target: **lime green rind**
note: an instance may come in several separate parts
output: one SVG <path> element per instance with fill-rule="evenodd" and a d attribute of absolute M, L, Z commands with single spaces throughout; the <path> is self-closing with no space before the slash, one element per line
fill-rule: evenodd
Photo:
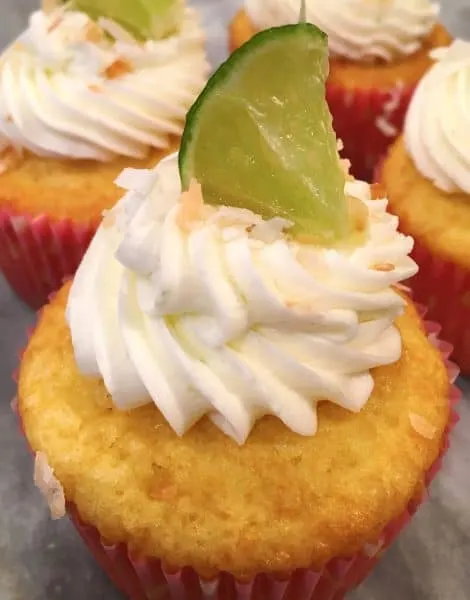
<path fill-rule="evenodd" d="M 179 156 L 180 175 L 185 189 L 193 177 L 202 184 L 205 200 L 210 204 L 221 204 L 250 209 L 267 218 L 281 216 L 294 222 L 293 233 L 312 236 L 326 243 L 332 243 L 345 237 L 349 231 L 349 219 L 344 190 L 345 177 L 340 165 L 332 122 L 325 98 L 325 84 L 328 72 L 327 59 L 327 36 L 312 24 L 302 23 L 263 31 L 238 50 L 217 70 L 196 102 L 188 113 Z"/>
<path fill-rule="evenodd" d="M 143 41 L 152 39 L 157 40 L 168 36 L 177 31 L 183 17 L 183 3 L 179 0 L 72 0 L 70 8 L 84 12 L 95 21 L 101 17 L 105 17 L 113 20 L 126 30 L 139 41 Z"/>

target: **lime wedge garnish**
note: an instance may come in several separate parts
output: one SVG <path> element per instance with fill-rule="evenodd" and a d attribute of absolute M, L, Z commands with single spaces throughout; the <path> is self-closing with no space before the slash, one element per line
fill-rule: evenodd
<path fill-rule="evenodd" d="M 348 235 L 350 219 L 344 192 L 345 176 L 339 160 L 336 138 L 332 126 L 332 120 L 325 98 L 325 83 L 328 73 L 327 36 L 312 24 L 302 23 L 262 31 L 238 50 L 217 70 L 188 114 L 179 156 L 180 174 L 185 189 L 193 178 L 202 184 L 204 200 L 210 204 L 247 208 L 267 218 L 278 216 L 293 221 L 292 234 L 311 238 L 326 244 L 338 242 Z"/>
<path fill-rule="evenodd" d="M 94 20 L 104 17 L 113 20 L 130 33 L 138 40 L 161 39 L 175 32 L 181 23 L 184 8 L 182 0 L 72 0 L 71 7 L 86 13 Z"/>

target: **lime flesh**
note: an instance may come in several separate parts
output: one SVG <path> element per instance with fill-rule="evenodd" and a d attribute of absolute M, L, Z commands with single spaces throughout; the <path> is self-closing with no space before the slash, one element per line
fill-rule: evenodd
<path fill-rule="evenodd" d="M 181 0 L 73 0 L 72 7 L 85 13 L 95 20 L 101 17 L 105 17 L 115 21 L 130 33 L 138 40 L 160 39 L 173 33 L 177 30 L 183 14 L 183 4 Z"/>
<path fill-rule="evenodd" d="M 250 209 L 266 218 L 283 217 L 293 222 L 292 234 L 311 237 L 325 244 L 341 241 L 349 232 L 349 217 L 344 191 L 345 176 L 340 164 L 332 121 L 325 97 L 325 83 L 328 73 L 327 36 L 312 24 L 302 23 L 267 30 L 258 34 L 229 58 L 211 78 L 205 89 L 188 114 L 179 157 L 181 179 L 184 187 L 194 178 L 202 185 L 205 201 L 210 204 L 232 206 Z"/>

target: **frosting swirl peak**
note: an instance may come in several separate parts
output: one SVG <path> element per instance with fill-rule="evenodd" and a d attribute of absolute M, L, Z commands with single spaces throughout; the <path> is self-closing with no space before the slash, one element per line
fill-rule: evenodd
<path fill-rule="evenodd" d="M 430 179 L 436 187 L 446 192 L 462 191 L 470 195 L 470 114 L 468 109 L 470 98 L 470 43 L 458 40 L 449 47 L 437 50 L 434 54 L 437 61 L 420 82 L 415 92 L 405 121 L 404 136 L 406 147 L 417 168 L 425 178 Z"/>
<path fill-rule="evenodd" d="M 144 158 L 151 148 L 168 148 L 170 135 L 181 135 L 186 113 L 206 82 L 209 69 L 204 50 L 204 37 L 194 10 L 186 8 L 179 32 L 167 38 L 139 43 L 115 23 L 103 18 L 96 24 L 84 13 L 60 8 L 51 13 L 36 11 L 31 15 L 29 27 L 0 57 L 0 145 L 23 148 L 39 156 L 76 159 L 110 160 L 117 156 Z"/>
<path fill-rule="evenodd" d="M 397 231 L 397 218 L 386 212 L 387 200 L 371 201 L 369 185 L 358 181 L 346 183 L 346 193 L 359 199 L 368 210 L 367 242 L 358 248 L 328 249 L 300 243 L 288 237 L 289 222 L 277 218 L 267 221 L 247 210 L 204 206 L 199 186 L 195 183 L 182 196 L 176 160 L 172 156 L 152 171 L 125 170 L 116 183 L 128 190 L 121 202 L 107 214 L 78 271 L 71 290 L 67 312 L 77 364 L 84 374 L 101 376 L 116 406 L 124 410 L 153 401 L 179 436 L 205 415 L 240 444 L 244 442 L 258 418 L 273 414 L 299 435 L 313 435 L 317 429 L 316 404 L 325 399 L 357 412 L 366 404 L 374 385 L 370 369 L 397 361 L 401 353 L 401 338 L 393 322 L 403 309 L 404 300 L 391 286 L 413 275 L 418 268 L 408 255 L 414 242 Z"/>
<path fill-rule="evenodd" d="M 307 0 L 307 20 L 315 24 L 328 35 L 331 54 L 353 60 L 364 61 L 379 59 L 390 61 L 397 57 L 410 55 L 420 49 L 423 38 L 428 35 L 436 24 L 439 12 L 439 4 L 428 0 Z M 298 21 L 299 13 L 299 0 L 245 0 L 245 8 L 250 18 L 257 28 L 264 29 Z"/>

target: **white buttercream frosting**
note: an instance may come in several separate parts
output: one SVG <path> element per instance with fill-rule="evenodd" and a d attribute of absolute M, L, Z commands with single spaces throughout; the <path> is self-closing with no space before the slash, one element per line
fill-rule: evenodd
<path fill-rule="evenodd" d="M 436 63 L 423 78 L 415 92 L 405 121 L 404 136 L 406 147 L 417 168 L 425 178 L 430 179 L 436 187 L 446 192 L 463 191 L 470 195 L 470 43 L 458 40 L 448 48 L 435 51 Z"/>
<path fill-rule="evenodd" d="M 31 15 L 29 27 L 0 57 L 0 146 L 23 148 L 41 156 L 76 159 L 110 160 L 116 156 L 145 157 L 151 148 L 168 148 L 170 135 L 181 135 L 186 113 L 205 84 L 209 70 L 204 47 L 205 42 L 198 16 L 193 9 L 187 8 L 179 31 L 167 38 L 139 43 L 114 23 L 103 18 L 96 26 L 84 13 L 59 9 L 50 14 L 38 10 Z"/>
<path fill-rule="evenodd" d="M 348 181 L 345 192 L 358 198 L 368 208 L 368 236 L 363 246 L 346 249 L 329 249 L 297 243 L 283 231 L 290 224 L 278 218 L 267 222 L 250 211 L 225 207 L 211 208 L 189 202 L 187 193 L 181 196 L 177 164 L 173 155 L 152 171 L 125 170 L 116 183 L 129 191 L 103 221 L 77 273 L 70 292 L 67 313 L 77 365 L 85 375 L 101 377 L 117 408 L 126 410 L 153 401 L 177 434 L 182 435 L 205 414 L 223 431 L 243 444 L 256 421 L 264 415 L 275 415 L 296 433 L 313 436 L 317 428 L 316 405 L 326 399 L 354 412 L 362 410 L 375 386 L 371 368 L 396 362 L 401 354 L 401 337 L 393 322 L 403 309 L 404 300 L 391 286 L 413 275 L 418 269 L 409 255 L 414 241 L 397 232 L 397 218 L 386 212 L 387 200 L 371 200 L 369 184 Z M 190 191 L 192 202 L 199 188 Z M 187 226 L 187 216 L 192 216 L 191 226 Z"/>
<path fill-rule="evenodd" d="M 380 59 L 389 61 L 396 57 L 411 55 L 421 47 L 422 41 L 430 32 L 437 22 L 439 11 L 438 3 L 427 0 L 306 0 L 306 18 L 328 34 L 330 53 L 353 60 L 367 60 Z M 299 21 L 299 0 L 245 0 L 245 7 L 250 19 L 259 30 Z"/>

